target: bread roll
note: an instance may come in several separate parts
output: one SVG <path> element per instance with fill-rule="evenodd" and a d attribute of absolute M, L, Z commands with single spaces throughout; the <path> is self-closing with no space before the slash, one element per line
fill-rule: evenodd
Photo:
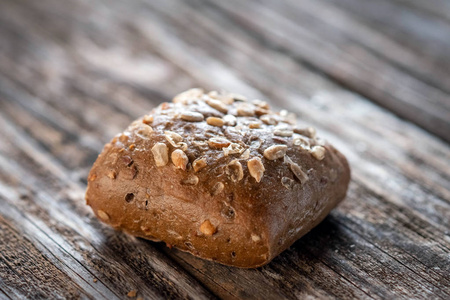
<path fill-rule="evenodd" d="M 171 103 L 163 103 L 143 117 L 133 122 L 123 133 L 116 136 L 106 145 L 90 171 L 85 199 L 99 219 L 115 228 L 136 236 L 155 241 L 164 241 L 169 245 L 199 257 L 228 265 L 246 268 L 258 267 L 266 264 L 318 224 L 345 197 L 350 177 L 350 171 L 346 158 L 331 145 L 316 137 L 314 128 L 297 128 L 295 116 L 285 111 L 273 112 L 267 103 L 259 100 L 249 101 L 240 95 L 214 92 L 205 93 L 200 89 L 191 89 L 175 97 Z"/>

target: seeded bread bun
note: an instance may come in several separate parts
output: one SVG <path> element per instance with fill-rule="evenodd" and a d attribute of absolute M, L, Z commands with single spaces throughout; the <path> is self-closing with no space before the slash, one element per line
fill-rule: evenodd
<path fill-rule="evenodd" d="M 332 146 L 323 140 L 316 138 L 314 128 L 297 128 L 295 116 L 285 111 L 274 113 L 266 102 L 258 100 L 248 101 L 240 95 L 212 92 L 206 94 L 200 89 L 191 89 L 175 97 L 172 103 L 163 103 L 142 118 L 132 123 L 125 132 L 115 137 L 104 148 L 89 174 L 86 200 L 99 219 L 115 228 L 146 239 L 164 242 L 183 251 L 187 251 L 199 257 L 238 267 L 253 268 L 266 264 L 318 224 L 345 197 L 350 177 L 350 171 L 346 158 Z"/>

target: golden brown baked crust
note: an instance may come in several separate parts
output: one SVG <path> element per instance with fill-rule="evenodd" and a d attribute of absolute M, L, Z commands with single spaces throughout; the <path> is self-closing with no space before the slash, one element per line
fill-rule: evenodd
<path fill-rule="evenodd" d="M 315 131 L 311 128 L 296 128 L 295 116 L 284 111 L 273 113 L 267 103 L 259 100 L 248 101 L 240 95 L 212 92 L 205 94 L 199 89 L 192 89 L 175 97 L 172 103 L 163 103 L 146 115 L 132 123 L 124 133 L 120 134 L 104 147 L 89 175 L 86 201 L 101 220 L 117 229 L 123 230 L 133 235 L 156 241 L 162 240 L 169 245 L 203 258 L 234 266 L 248 268 L 261 266 L 267 263 L 319 223 L 345 197 L 350 177 L 349 166 L 344 156 L 328 143 L 315 137 Z"/>

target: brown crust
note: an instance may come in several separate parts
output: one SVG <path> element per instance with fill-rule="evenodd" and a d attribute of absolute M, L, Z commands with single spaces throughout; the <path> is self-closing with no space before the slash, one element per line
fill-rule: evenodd
<path fill-rule="evenodd" d="M 332 146 L 322 140 L 315 138 L 315 130 L 295 128 L 295 117 L 285 112 L 274 113 L 266 103 L 258 100 L 251 102 L 238 95 L 213 92 L 205 94 L 199 89 L 192 89 L 175 97 L 173 103 L 163 103 L 147 115 L 131 124 L 125 132 L 115 137 L 102 151 L 89 174 L 86 200 L 98 217 L 115 228 L 146 239 L 164 241 L 168 244 L 203 258 L 234 266 L 248 268 L 261 266 L 267 263 L 319 223 L 345 197 L 350 177 L 350 171 L 346 158 Z M 210 117 L 223 119 L 224 124 L 216 119 Z"/>

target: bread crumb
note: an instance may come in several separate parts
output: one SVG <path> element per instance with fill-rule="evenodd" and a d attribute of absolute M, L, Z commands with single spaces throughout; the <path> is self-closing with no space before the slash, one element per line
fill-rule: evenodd
<path fill-rule="evenodd" d="M 111 179 L 115 179 L 117 174 L 116 173 L 114 170 L 110 170 L 112 171 L 108 172 L 107 176 Z"/>
<path fill-rule="evenodd" d="M 97 213 L 101 220 L 106 221 L 108 221 L 110 217 L 109 216 L 106 212 L 102 210 L 98 210 Z"/>
<path fill-rule="evenodd" d="M 144 116 L 142 123 L 143 121 L 143 123 L 148 125 L 151 124 L 152 124 L 152 123 L 154 119 L 155 118 L 151 115 L 148 115 Z"/>
<path fill-rule="evenodd" d="M 129 291 L 127 295 L 129 298 L 133 298 L 137 296 L 137 292 L 136 290 L 133 290 Z"/>
<path fill-rule="evenodd" d="M 200 227 L 200 233 L 201 231 L 204 235 L 211 236 L 215 233 L 216 233 L 217 230 L 212 224 L 209 220 L 207 220 L 203 222 Z"/>
<path fill-rule="evenodd" d="M 261 237 L 259 235 L 255 234 L 251 234 L 251 237 L 252 241 L 256 243 L 260 241 L 261 239 Z"/>
<path fill-rule="evenodd" d="M 89 175 L 88 180 L 89 181 L 94 181 L 97 177 L 97 175 L 93 173 Z"/>
<path fill-rule="evenodd" d="M 93 280 L 94 284 L 95 283 L 98 281 L 95 277 Z"/>

